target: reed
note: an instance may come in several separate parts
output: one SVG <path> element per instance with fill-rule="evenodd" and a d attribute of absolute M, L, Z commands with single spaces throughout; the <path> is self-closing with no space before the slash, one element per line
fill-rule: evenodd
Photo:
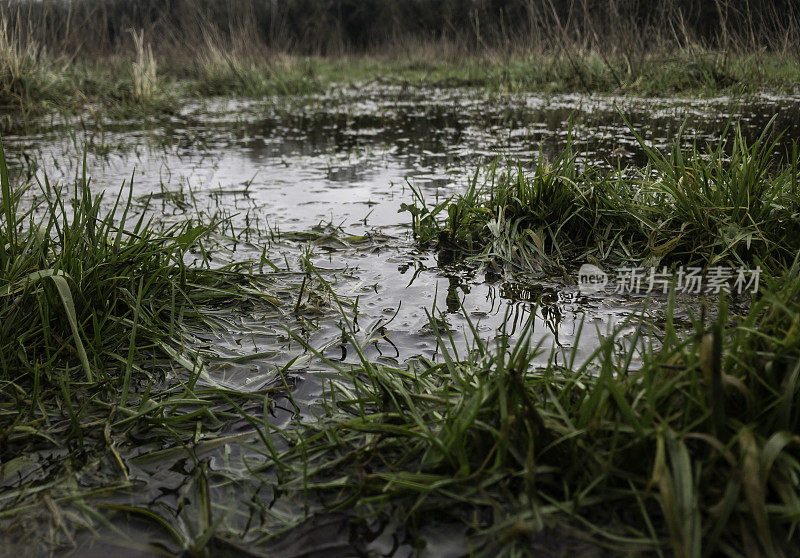
<path fill-rule="evenodd" d="M 28 99 L 35 98 L 39 99 L 48 98 L 53 94 L 58 77 L 44 48 L 35 41 L 21 42 L 18 37 L 13 31 L 11 22 L 6 14 L 0 14 L 0 105 L 9 108 L 18 108 L 24 105 Z"/>
<path fill-rule="evenodd" d="M 136 51 L 136 60 L 132 65 L 131 71 L 133 84 L 133 100 L 138 103 L 146 102 L 153 99 L 158 95 L 159 87 L 157 72 L 157 65 L 153 55 L 150 44 L 145 45 L 143 31 L 138 32 L 131 30 L 131 34 L 133 38 Z"/>

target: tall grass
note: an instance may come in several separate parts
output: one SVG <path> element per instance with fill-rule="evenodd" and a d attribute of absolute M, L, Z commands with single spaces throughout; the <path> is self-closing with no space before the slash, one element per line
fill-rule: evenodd
<path fill-rule="evenodd" d="M 58 77 L 44 48 L 41 44 L 33 40 L 23 42 L 13 31 L 7 15 L 0 13 L 0 105 L 9 108 L 18 108 L 24 105 L 27 99 L 33 98 L 42 99 L 51 97 Z"/>
<path fill-rule="evenodd" d="M 800 17 L 796 3 L 784 0 L 764 4 L 750 0 L 718 0 L 709 3 L 698 0 L 664 1 L 656 5 L 610 0 L 378 0 L 367 3 L 350 0 L 282 0 L 277 2 L 198 0 L 178 0 L 167 4 L 154 0 L 143 0 L 133 3 L 120 0 L 74 0 L 66 4 L 57 0 L 10 2 L 3 10 L 21 26 L 26 38 L 35 40 L 59 53 L 110 54 L 132 47 L 126 40 L 127 28 L 143 29 L 149 37 L 158 37 L 158 54 L 192 53 L 209 35 L 228 52 L 261 55 L 264 49 L 303 55 L 334 55 L 416 50 L 448 50 L 461 56 L 478 51 L 560 53 L 568 60 L 589 52 L 627 56 L 629 65 L 635 65 L 643 52 L 705 49 L 755 53 L 765 48 L 773 52 L 797 52 Z M 87 42 L 84 29 L 93 30 L 92 40 Z"/>

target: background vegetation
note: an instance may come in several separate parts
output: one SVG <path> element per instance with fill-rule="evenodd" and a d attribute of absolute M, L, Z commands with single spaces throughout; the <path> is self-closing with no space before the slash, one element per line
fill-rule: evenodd
<path fill-rule="evenodd" d="M 790 1 L 760 2 L 753 0 L 677 0 L 662 2 L 603 0 L 231 0 L 145 0 L 134 2 L 119 0 L 11 1 L 0 5 L 0 106 L 22 108 L 83 106 L 87 100 L 163 107 L 171 92 L 179 96 L 223 94 L 253 95 L 318 91 L 325 83 L 386 78 L 412 83 L 488 86 L 495 89 L 549 91 L 610 91 L 656 94 L 675 92 L 702 93 L 759 89 L 795 90 L 800 80 L 800 5 Z"/>
<path fill-rule="evenodd" d="M 645 51 L 698 48 L 743 52 L 773 51 L 797 53 L 800 48 L 800 6 L 789 0 L 764 1 L 752 0 L 673 0 L 661 2 L 606 0 L 221 0 L 76 0 L 69 2 L 46 0 L 39 2 L 13 2 L 5 6 L 6 17 L 26 42 L 36 42 L 56 54 L 94 56 L 132 50 L 133 44 L 129 29 L 143 30 L 153 42 L 158 54 L 175 56 L 176 50 L 193 57 L 199 46 L 235 47 L 239 54 L 261 55 L 265 49 L 304 55 L 332 55 L 423 50 L 434 44 L 447 44 L 451 54 L 490 49 L 509 51 L 529 50 L 552 51 L 575 50 L 632 55 Z"/>

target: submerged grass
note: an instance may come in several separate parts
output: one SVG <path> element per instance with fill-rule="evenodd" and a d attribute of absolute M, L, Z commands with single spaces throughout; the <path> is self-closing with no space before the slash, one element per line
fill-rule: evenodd
<path fill-rule="evenodd" d="M 451 259 L 455 255 L 502 262 L 513 269 L 561 271 L 585 262 L 667 264 L 679 262 L 685 265 L 743 265 L 758 262 L 778 271 L 789 265 L 800 247 L 800 152 L 795 144 L 790 153 L 775 157 L 777 137 L 770 122 L 760 137 L 749 145 L 737 125 L 723 134 L 730 137 L 713 145 L 685 144 L 681 133 L 666 154 L 650 146 L 631 128 L 647 158 L 645 167 L 615 169 L 595 164 L 582 164 L 572 144 L 552 160 L 542 157 L 525 167 L 515 162 L 498 160 L 472 176 L 464 193 L 430 207 L 416 190 L 414 204 L 405 204 L 402 209 L 411 213 L 414 233 L 421 244 L 437 244 L 441 254 Z"/>
<path fill-rule="evenodd" d="M 419 360 L 399 368 L 372 363 L 358 343 L 352 322 L 347 333 L 361 360 L 356 366 L 327 362 L 336 372 L 325 377 L 325 396 L 317 420 L 289 429 L 265 429 L 263 438 L 281 436 L 291 445 L 283 455 L 269 454 L 267 468 L 277 469 L 281 491 L 324 494 L 327 513 L 354 509 L 357 517 L 391 514 L 413 531 L 428 524 L 461 523 L 468 527 L 473 552 L 515 554 L 536 551 L 562 553 L 575 537 L 616 552 L 685 556 L 792 556 L 800 520 L 800 414 L 795 403 L 800 393 L 800 336 L 794 326 L 800 317 L 800 264 L 796 260 L 782 277 L 771 278 L 747 314 L 729 321 L 726 300 L 720 299 L 717 318 L 709 327 L 698 318 L 689 334 L 676 332 L 670 319 L 661 339 L 619 344 L 618 331 L 606 338 L 585 363 L 531 365 L 543 349 L 531 346 L 525 332 L 514 345 L 502 334 L 493 346 L 480 340 L 475 324 L 469 323 L 476 340 L 468 354 L 459 355 L 450 333 L 432 319 L 442 354 L 441 362 Z"/>

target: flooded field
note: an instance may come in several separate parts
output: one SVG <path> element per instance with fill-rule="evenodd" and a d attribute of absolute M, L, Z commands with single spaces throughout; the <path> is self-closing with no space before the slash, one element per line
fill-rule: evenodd
<path fill-rule="evenodd" d="M 309 98 L 211 102 L 185 107 L 182 113 L 161 121 L 139 122 L 50 121 L 23 134 L 6 137 L 11 165 L 26 176 L 65 182 L 81 174 L 84 144 L 93 190 L 110 192 L 105 201 L 109 208 L 122 183 L 132 183 L 134 199 L 149 200 L 152 213 L 159 221 L 182 220 L 199 212 L 227 216 L 240 243 L 227 244 L 209 258 L 218 265 L 239 260 L 260 260 L 262 255 L 281 268 L 292 267 L 307 247 L 311 249 L 313 263 L 321 269 L 347 270 L 340 295 L 359 298 L 363 325 L 393 319 L 386 353 L 401 361 L 416 355 L 434 356 L 424 310 L 445 312 L 463 330 L 460 305 L 481 325 L 480 331 L 488 336 L 502 326 L 507 311 L 523 322 L 525 311 L 541 298 L 545 308 L 536 334 L 567 349 L 580 319 L 601 320 L 631 312 L 624 300 L 575 300 L 578 290 L 562 279 L 538 276 L 532 284 L 513 277 L 488 278 L 460 265 L 438 266 L 436 254 L 415 249 L 409 230 L 410 214 L 399 211 L 401 204 L 412 202 L 411 185 L 437 203 L 462 190 L 477 167 L 502 156 L 525 165 L 540 156 L 551 157 L 562 151 L 571 133 L 586 162 L 614 166 L 643 163 L 644 156 L 621 115 L 653 146 L 666 150 L 683 124 L 686 141 L 715 142 L 732 122 L 741 122 L 754 140 L 774 115 L 777 130 L 785 130 L 779 148 L 787 150 L 800 135 L 800 98 L 637 99 L 600 96 L 488 97 L 471 90 L 424 90 L 372 85 Z"/>
<path fill-rule="evenodd" d="M 541 157 L 553 158 L 571 141 L 582 148 L 579 162 L 611 168 L 645 164 L 646 157 L 624 119 L 653 147 L 665 150 L 683 128 L 685 142 L 717 142 L 732 122 L 740 122 L 744 134 L 754 140 L 774 116 L 776 130 L 785 130 L 776 147 L 784 151 L 800 138 L 800 97 L 757 96 L 740 99 L 644 99 L 602 96 L 493 96 L 467 89 L 407 88 L 368 83 L 318 96 L 251 101 L 221 100 L 186 104 L 176 115 L 143 121 L 98 121 L 90 117 L 49 117 L 18 127 L 4 141 L 11 173 L 20 180 L 68 184 L 83 173 L 84 150 L 93 192 L 106 192 L 104 207 L 110 211 L 122 184 L 131 185 L 134 207 L 160 223 L 224 220 L 220 233 L 186 254 L 185 263 L 216 268 L 243 261 L 249 269 L 270 274 L 270 286 L 285 306 L 274 311 L 219 306 L 217 331 L 199 333 L 188 341 L 208 362 L 197 386 L 274 395 L 243 410 L 279 427 L 325 412 L 326 396 L 342 366 L 357 365 L 365 358 L 379 366 L 402 367 L 412 362 L 472 359 L 477 337 L 490 342 L 527 336 L 540 349 L 531 366 L 581 364 L 596 351 L 604 337 L 623 324 L 620 344 L 654 343 L 663 330 L 665 297 L 580 294 L 572 268 L 564 277 L 448 259 L 444 254 L 417 246 L 403 204 L 413 203 L 414 189 L 437 204 L 462 191 L 474 173 L 500 156 L 527 166 Z M 109 545 L 131 554 L 178 550 L 165 525 L 187 538 L 202 539 L 205 529 L 223 533 L 214 549 L 234 555 L 246 549 L 289 556 L 321 553 L 406 556 L 414 554 L 421 543 L 409 537 L 399 518 L 381 513 L 353 525 L 344 509 L 313 515 L 325 503 L 277 488 L 275 470 L 265 471 L 271 453 L 292 445 L 284 439 L 269 451 L 251 421 L 219 408 L 214 430 L 168 444 L 143 429 L 114 441 L 116 462 L 109 458 L 89 463 L 83 471 L 63 471 L 63 456 L 74 450 L 30 447 L 21 460 L 1 473 L 0 519 L 33 492 L 69 479 L 74 484 L 60 495 L 89 509 L 95 500 L 117 511 L 147 510 L 82 531 L 76 543 L 100 554 Z M 466 524 L 433 521 L 422 530 L 426 556 L 459 556 L 469 551 Z M 689 324 L 701 304 L 697 297 L 679 297 L 672 320 Z M 25 517 L 36 523 L 53 508 L 48 501 L 25 504 Z M 540 542 L 555 549 L 582 548 L 576 538 L 552 542 L 545 537 Z M 89 523 L 90 513 L 80 506 L 68 512 L 70 521 Z M 167 378 L 154 388 L 171 389 L 182 382 Z M 442 348 L 443 332 L 449 331 L 453 341 Z M 42 196 L 36 185 L 25 195 Z M 64 537 L 51 532 L 54 543 Z"/>

